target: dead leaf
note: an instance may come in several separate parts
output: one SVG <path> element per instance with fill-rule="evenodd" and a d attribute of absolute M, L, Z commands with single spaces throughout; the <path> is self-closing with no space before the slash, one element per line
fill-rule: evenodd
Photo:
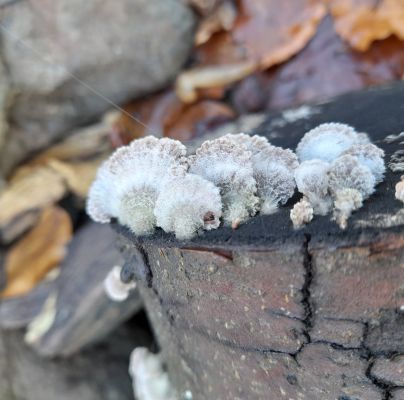
<path fill-rule="evenodd" d="M 212 35 L 209 41 L 197 47 L 194 52 L 194 56 L 195 64 L 200 67 L 202 66 L 206 66 L 234 64 L 248 61 L 246 52 L 244 48 L 236 44 L 231 33 L 223 31 Z"/>
<path fill-rule="evenodd" d="M 48 161 L 52 159 L 56 159 L 62 161 L 74 161 L 87 160 L 91 158 L 96 158 L 101 155 L 106 153 L 112 151 L 112 146 L 109 139 L 112 129 L 119 117 L 120 113 L 116 111 L 109 111 L 105 116 L 102 122 L 76 131 L 60 142 L 44 150 L 31 160 L 17 168 L 8 181 L 13 182 L 21 178 L 26 174 L 30 174 L 34 166 L 47 165 Z"/>
<path fill-rule="evenodd" d="M 92 160 L 80 162 L 65 162 L 54 159 L 49 160 L 48 165 L 63 177 L 69 190 L 79 197 L 85 199 L 87 196 L 88 191 L 96 175 L 97 170 L 101 164 L 107 157 L 107 155 L 105 155 Z"/>
<path fill-rule="evenodd" d="M 179 140 L 184 141 L 190 140 L 196 137 L 202 136 L 209 130 L 222 123 L 226 122 L 235 118 L 235 113 L 230 107 L 223 103 L 209 100 L 205 100 L 186 107 L 181 114 L 181 117 L 172 122 L 166 129 L 166 136 Z"/>
<path fill-rule="evenodd" d="M 399 39 L 404 40 L 404 2 L 401 0 L 383 0 L 379 1 L 371 0 L 332 0 L 330 9 L 335 21 L 335 28 L 339 35 L 351 45 L 355 49 L 359 51 L 367 51 L 374 41 L 385 39 L 392 35 L 396 35 Z"/>
<path fill-rule="evenodd" d="M 196 68 L 182 72 L 178 77 L 176 83 L 176 92 L 179 98 L 185 103 L 191 103 L 198 100 L 198 93 L 197 89 L 206 89 L 226 86 L 240 80 L 249 75 L 256 69 L 256 64 L 248 61 L 243 63 L 223 65 L 207 67 L 202 67 Z"/>
<path fill-rule="evenodd" d="M 12 181 L 0 195 L 0 242 L 4 243 L 8 243 L 13 240 L 32 225 L 36 221 L 39 211 L 48 206 L 60 200 L 66 194 L 66 186 L 62 177 L 56 171 L 44 166 L 39 166 L 33 168 L 18 179 Z"/>
<path fill-rule="evenodd" d="M 238 113 L 245 113 L 291 107 L 304 103 L 320 101 L 347 92 L 400 79 L 404 73 L 404 42 L 393 36 L 381 41 L 375 42 L 367 52 L 355 52 L 334 30 L 332 18 L 327 16 L 321 23 L 315 36 L 303 50 L 288 62 L 264 72 L 257 73 L 243 80 L 231 93 L 231 102 Z"/>
<path fill-rule="evenodd" d="M 53 268 L 59 265 L 66 255 L 66 247 L 72 236 L 72 224 L 69 216 L 66 211 L 58 207 L 49 207 L 42 212 L 38 221 L 34 228 L 11 248 L 6 256 L 5 265 L 5 269 L 7 277 L 7 285 L 0 297 L 6 298 L 25 294 L 35 287 Z"/>
<path fill-rule="evenodd" d="M 214 11 L 200 22 L 198 29 L 195 36 L 195 43 L 197 46 L 206 43 L 211 37 L 215 33 L 222 31 L 229 31 L 233 28 L 237 15 L 237 10 L 233 2 L 228 0 L 218 5 L 218 7 Z"/>
<path fill-rule="evenodd" d="M 125 113 L 122 113 L 116 125 L 116 133 L 119 145 L 127 144 L 132 140 L 142 135 L 152 133 L 159 137 L 166 136 L 188 141 L 197 135 L 202 134 L 203 126 L 209 126 L 213 123 L 218 123 L 223 120 L 227 120 L 234 117 L 234 112 L 230 107 L 223 103 L 217 101 L 203 100 L 191 105 L 185 104 L 178 98 L 174 91 L 170 90 L 162 94 L 151 96 L 146 99 L 133 102 L 125 107 Z M 148 128 L 142 128 L 126 114 L 131 113 L 141 118 L 144 123 Z"/>
<path fill-rule="evenodd" d="M 248 59 L 259 62 L 263 70 L 281 63 L 300 51 L 316 33 L 317 27 L 328 11 L 322 0 L 291 0 L 287 1 L 271 0 L 239 0 L 240 10 L 233 33 L 235 42 L 246 49 Z"/>
<path fill-rule="evenodd" d="M 211 36 L 210 40 L 197 48 L 195 54 L 195 61 L 198 66 L 207 65 L 230 64 L 245 61 L 249 61 L 259 64 L 261 69 L 265 70 L 273 66 L 284 62 L 304 48 L 311 38 L 315 35 L 318 25 L 326 14 L 327 7 L 323 0 L 291 0 L 287 1 L 269 0 L 238 0 L 239 12 L 234 26 L 230 32 L 220 32 Z"/>

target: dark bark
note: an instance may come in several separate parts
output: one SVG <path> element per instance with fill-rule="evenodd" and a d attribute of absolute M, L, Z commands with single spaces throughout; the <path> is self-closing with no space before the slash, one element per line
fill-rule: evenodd
<path fill-rule="evenodd" d="M 404 220 L 400 215 L 402 204 L 394 199 L 394 186 L 400 175 L 389 170 L 383 183 L 378 186 L 377 191 L 350 220 L 348 230 L 342 231 L 328 216 L 317 217 L 302 230 L 294 231 L 289 218 L 290 204 L 271 216 L 258 216 L 234 231 L 224 228 L 209 232 L 188 242 L 181 242 L 159 230 L 153 237 L 135 238 L 125 229 L 118 227 L 121 248 L 140 285 L 140 289 L 150 319 L 165 356 L 171 378 L 181 393 L 191 389 L 194 400 L 277 400 L 281 399 L 318 400 L 374 400 L 401 399 L 404 387 L 402 380 L 402 361 L 404 338 L 404 267 Z M 400 133 L 404 128 L 404 116 L 401 108 L 404 101 L 404 84 L 388 88 L 374 89 L 344 96 L 329 103 L 313 106 L 314 115 L 289 123 L 281 115 L 271 116 L 256 132 L 268 136 L 273 144 L 294 148 L 304 132 L 322 122 L 333 121 L 350 123 L 360 131 L 367 131 L 373 140 L 386 151 L 386 163 L 401 144 L 397 142 L 387 143 L 384 139 L 387 135 Z"/>

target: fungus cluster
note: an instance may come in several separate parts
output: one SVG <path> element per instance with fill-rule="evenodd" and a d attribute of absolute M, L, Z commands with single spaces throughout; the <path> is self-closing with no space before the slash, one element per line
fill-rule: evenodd
<path fill-rule="evenodd" d="M 107 223 L 114 217 L 122 224 L 127 226 L 137 235 L 147 235 L 153 233 L 156 227 L 175 234 L 178 239 L 190 239 L 202 230 L 218 229 L 222 219 L 224 224 L 236 228 L 260 211 L 265 215 L 275 212 L 279 204 L 284 204 L 293 194 L 295 190 L 294 171 L 298 165 L 297 157 L 292 151 L 273 146 L 264 137 L 241 134 L 233 135 L 229 134 L 220 138 L 204 142 L 194 155 L 186 156 L 186 148 L 180 142 L 166 138 L 160 139 L 149 137 L 133 141 L 130 145 L 120 148 L 102 165 L 90 190 L 87 205 L 87 212 L 96 222 Z"/>
<path fill-rule="evenodd" d="M 307 202 L 311 205 L 314 215 L 327 215 L 332 209 L 334 218 L 342 229 L 346 229 L 348 219 L 352 212 L 360 208 L 365 200 L 374 192 L 376 185 L 382 181 L 385 171 L 385 166 L 383 158 L 384 154 L 383 150 L 372 144 L 366 134 L 357 132 L 350 126 L 338 123 L 327 123 L 319 126 L 306 133 L 298 145 L 296 152 L 301 163 L 295 171 L 295 178 L 298 190 L 304 195 L 302 203 L 297 203 L 291 212 L 291 219 L 296 228 L 300 227 L 311 218 Z"/>
<path fill-rule="evenodd" d="M 293 224 L 297 228 L 311 221 L 314 215 L 325 215 L 331 212 L 341 228 L 346 228 L 348 218 L 374 191 L 377 184 L 382 181 L 385 170 L 383 150 L 372 144 L 366 134 L 357 132 L 350 126 L 338 123 L 326 123 L 306 133 L 297 146 L 296 154 L 290 150 L 274 146 L 264 137 L 241 134 L 228 134 L 216 139 L 206 141 L 191 155 L 187 155 L 187 149 L 180 142 L 167 138 L 146 137 L 116 150 L 100 169 L 90 190 L 87 206 L 88 214 L 97 222 L 108 223 L 113 217 L 137 235 L 148 235 L 153 233 L 156 227 L 175 234 L 178 239 L 189 239 L 204 230 L 217 229 L 221 223 L 236 228 L 257 213 L 272 214 L 293 196 L 296 186 L 303 195 L 303 199 L 295 205 L 290 214 Z"/>

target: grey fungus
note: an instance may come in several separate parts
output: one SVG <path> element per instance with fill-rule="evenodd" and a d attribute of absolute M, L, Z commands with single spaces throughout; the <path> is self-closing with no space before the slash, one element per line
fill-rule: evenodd
<path fill-rule="evenodd" d="M 178 239 L 189 239 L 196 235 L 199 231 L 215 229 L 219 227 L 222 213 L 222 203 L 219 189 L 212 183 L 199 176 L 191 174 L 183 176 L 178 176 L 168 180 L 159 195 L 156 202 L 154 213 L 156 217 L 157 225 L 167 232 L 173 232 Z"/>
<path fill-rule="evenodd" d="M 359 133 L 349 125 L 337 123 L 330 123 L 320 125 L 306 133 L 298 144 L 296 152 L 301 163 L 294 173 L 298 189 L 312 205 L 314 214 L 326 215 L 333 209 L 334 218 L 342 229 L 346 229 L 348 219 L 352 212 L 360 208 L 365 200 L 374 192 L 377 184 L 383 181 L 385 172 L 384 151 L 372 143 L 366 133 Z"/>
<path fill-rule="evenodd" d="M 308 223 L 313 219 L 314 211 L 312 206 L 309 200 L 304 196 L 300 201 L 295 204 L 290 213 L 290 217 L 294 228 L 298 229 Z"/>
<path fill-rule="evenodd" d="M 189 157 L 189 172 L 198 175 L 211 182 L 219 188 L 223 204 L 223 219 L 225 224 L 236 228 L 239 224 L 244 222 L 255 214 L 258 210 L 259 201 L 256 194 L 257 190 L 256 182 L 253 175 L 253 168 L 251 158 L 251 152 L 244 147 L 237 144 L 228 138 L 224 137 L 213 140 L 205 141 L 196 151 L 195 155 Z"/>
<path fill-rule="evenodd" d="M 147 137 L 132 142 L 131 144 L 117 149 L 100 169 L 90 190 L 87 205 L 87 212 L 95 221 L 103 223 L 109 222 L 111 218 L 117 218 L 120 223 L 127 226 L 137 235 L 147 235 L 153 233 L 156 223 L 154 212 L 155 203 L 164 182 L 174 176 L 186 173 L 186 147 L 178 141 L 166 138 L 160 140 L 153 137 Z"/>
<path fill-rule="evenodd" d="M 333 217 L 342 228 L 346 228 L 349 216 L 375 191 L 375 186 L 383 180 L 385 171 L 384 151 L 371 143 L 366 133 L 359 133 L 349 125 L 338 123 L 326 123 L 311 130 L 304 135 L 297 147 L 296 154 L 290 150 L 274 146 L 264 137 L 257 135 L 252 136 L 242 133 L 225 135 L 217 139 L 205 141 L 192 155 L 188 155 L 185 146 L 178 141 L 167 138 L 146 137 L 116 150 L 101 167 L 89 192 L 87 211 L 91 218 L 100 223 L 108 223 L 113 217 L 137 235 L 151 235 L 157 227 L 174 234 L 179 240 L 188 240 L 204 231 L 218 228 L 221 222 L 234 229 L 258 213 L 273 214 L 294 195 L 296 187 L 304 198 L 294 206 L 290 214 L 294 227 L 299 228 L 312 220 L 315 215 L 326 215 L 333 211 Z M 399 183 L 399 197 L 403 191 Z"/>
<path fill-rule="evenodd" d="M 305 196 L 312 206 L 314 214 L 319 215 L 325 215 L 329 213 L 332 207 L 332 200 L 329 191 L 329 181 L 328 172 L 330 168 L 330 164 L 324 161 L 317 159 L 302 162 L 295 171 L 295 179 L 298 190 Z"/>
<path fill-rule="evenodd" d="M 400 180 L 395 186 L 395 195 L 396 199 L 404 203 L 404 175 L 402 175 Z"/>
<path fill-rule="evenodd" d="M 298 145 L 296 151 L 297 156 L 301 162 L 304 161 L 314 159 L 319 159 L 327 162 L 331 162 L 355 144 L 363 144 L 366 140 L 367 136 L 363 134 L 358 134 L 353 127 L 346 124 L 338 123 L 324 123 L 306 133 Z"/>

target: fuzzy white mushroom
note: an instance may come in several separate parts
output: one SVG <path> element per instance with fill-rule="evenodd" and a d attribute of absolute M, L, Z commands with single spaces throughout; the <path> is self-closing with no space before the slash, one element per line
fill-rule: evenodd
<path fill-rule="evenodd" d="M 352 212 L 362 207 L 363 202 L 363 198 L 361 193 L 359 190 L 351 188 L 345 188 L 337 191 L 335 196 L 334 205 L 334 218 L 341 229 L 346 229 L 348 220 Z"/>
<path fill-rule="evenodd" d="M 129 296 L 130 292 L 136 287 L 136 283 L 133 281 L 126 283 L 121 280 L 121 273 L 122 267 L 118 266 L 114 266 L 107 276 L 104 281 L 104 288 L 108 296 L 113 300 L 119 302 L 126 300 Z"/>
<path fill-rule="evenodd" d="M 230 140 L 237 145 L 242 146 L 248 151 L 250 151 L 252 156 L 258 153 L 264 149 L 268 146 L 271 146 L 266 137 L 258 135 L 254 135 L 252 136 L 244 133 L 232 134 L 230 133 L 223 136 L 222 135 L 222 139 Z"/>
<path fill-rule="evenodd" d="M 296 153 L 301 162 L 306 160 L 319 159 L 327 162 L 331 162 L 355 144 L 364 144 L 367 140 L 367 136 L 364 134 L 358 134 L 352 126 L 340 123 L 326 123 L 318 126 L 305 134 L 297 146 Z"/>
<path fill-rule="evenodd" d="M 186 148 L 180 142 L 167 138 L 159 139 L 152 137 L 148 137 L 131 142 L 130 145 L 118 148 L 102 166 L 90 190 L 87 206 L 87 212 L 95 220 L 99 222 L 109 222 L 111 218 L 117 218 L 120 223 L 127 226 L 137 235 L 151 234 L 154 230 L 155 226 L 154 206 L 159 193 L 164 183 L 174 175 L 185 174 L 186 168 Z"/>
<path fill-rule="evenodd" d="M 290 213 L 290 217 L 292 222 L 295 229 L 298 229 L 309 222 L 313 219 L 314 211 L 310 201 L 304 196 L 299 202 L 295 204 Z"/>
<path fill-rule="evenodd" d="M 179 176 L 167 181 L 160 193 L 157 199 L 154 213 L 157 221 L 157 225 L 167 232 L 174 232 L 178 239 L 189 239 L 196 235 L 201 230 L 209 230 L 218 228 L 220 224 L 220 218 L 222 214 L 222 203 L 219 189 L 211 182 L 197 175 L 191 174 L 187 174 L 183 176 Z"/>
<path fill-rule="evenodd" d="M 257 193 L 260 199 L 260 208 L 262 214 L 273 214 L 278 208 L 279 204 L 285 204 L 294 194 L 296 186 L 294 175 L 295 169 L 299 166 L 296 155 L 291 150 L 269 145 L 252 156 L 254 177 L 257 183 Z"/>
<path fill-rule="evenodd" d="M 195 156 L 189 156 L 190 172 L 203 177 L 218 186 L 222 197 L 223 207 L 223 217 L 225 223 L 235 228 L 241 223 L 245 221 L 256 213 L 258 209 L 258 202 L 256 182 L 253 176 L 253 170 L 251 158 L 251 152 L 247 151 L 244 146 L 238 145 L 231 140 L 224 138 L 220 138 L 213 140 L 204 142 L 197 150 Z"/>
<path fill-rule="evenodd" d="M 343 155 L 332 163 L 328 174 L 329 178 L 329 188 L 334 200 L 334 216 L 341 228 L 345 229 L 347 225 L 347 221 L 353 211 L 361 207 L 363 201 L 367 198 L 375 191 L 376 179 L 369 168 L 359 162 L 357 157 L 350 155 Z"/>
<path fill-rule="evenodd" d="M 397 200 L 399 200 L 404 203 L 404 176 L 401 176 L 401 180 L 395 185 L 395 196 Z"/>
<path fill-rule="evenodd" d="M 332 209 L 332 200 L 329 191 L 329 183 L 328 172 L 331 164 L 318 159 L 315 159 L 302 162 L 295 171 L 295 179 L 298 190 L 305 195 L 307 199 L 311 204 L 316 215 L 325 215 Z"/>
<path fill-rule="evenodd" d="M 273 214 L 277 209 L 279 204 L 284 204 L 294 193 L 295 188 L 294 171 L 298 165 L 298 161 L 296 156 L 291 150 L 278 147 L 271 145 L 265 137 L 257 135 L 252 136 L 242 133 L 237 134 L 227 134 L 222 138 L 229 140 L 251 152 L 251 156 L 253 171 L 253 175 L 257 184 L 257 194 L 260 199 L 260 210 L 262 214 Z"/>
<path fill-rule="evenodd" d="M 163 368 L 162 362 L 160 356 L 152 353 L 142 346 L 134 349 L 130 357 L 130 361 L 129 372 L 132 378 L 134 393 L 137 400 L 178 400 L 179 398 L 178 394 L 172 386 L 167 373 Z"/>
<path fill-rule="evenodd" d="M 343 155 L 348 154 L 356 157 L 361 164 L 369 168 L 372 173 L 375 177 L 377 184 L 383 181 L 385 170 L 384 155 L 384 151 L 375 145 L 371 143 L 366 144 L 356 144 L 351 147 L 343 153 Z"/>

